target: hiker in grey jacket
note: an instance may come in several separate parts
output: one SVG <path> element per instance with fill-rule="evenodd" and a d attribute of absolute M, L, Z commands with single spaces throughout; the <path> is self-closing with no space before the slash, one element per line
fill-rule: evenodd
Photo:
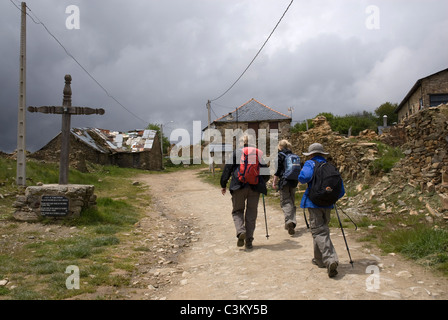
<path fill-rule="evenodd" d="M 287 154 L 291 154 L 292 145 L 289 141 L 285 140 L 281 140 L 278 145 L 278 165 L 277 170 L 274 175 L 274 178 L 272 184 L 273 189 L 276 189 L 276 185 L 280 195 L 280 204 L 284 214 L 285 222 L 285 228 L 291 236 L 295 234 L 295 228 L 297 224 L 296 219 L 296 214 L 295 195 L 297 190 L 298 180 L 287 180 L 283 178 L 283 174 L 285 170 L 285 158 Z"/>
<path fill-rule="evenodd" d="M 232 215 L 236 230 L 237 242 L 238 247 L 245 246 L 246 249 L 253 249 L 252 243 L 254 238 L 254 234 L 258 212 L 258 205 L 260 193 L 267 194 L 266 182 L 271 176 L 259 176 L 258 184 L 252 185 L 239 181 L 238 176 L 240 165 L 241 154 L 242 150 L 240 149 L 233 152 L 232 161 L 225 165 L 220 182 L 222 188 L 221 192 L 224 196 L 226 192 L 227 181 L 231 178 L 229 189 L 232 199 Z M 248 137 L 244 136 L 242 140 L 243 147 L 248 147 Z M 264 163 L 259 158 L 260 166 L 268 167 Z"/>
<path fill-rule="evenodd" d="M 334 206 L 324 207 L 320 207 L 312 202 L 308 196 L 310 189 L 310 183 L 313 177 L 315 165 L 314 161 L 321 162 L 326 162 L 325 156 L 328 154 L 320 143 L 312 143 L 308 149 L 308 153 L 302 153 L 306 156 L 310 156 L 310 159 L 306 161 L 301 171 L 298 179 L 300 183 L 308 183 L 308 187 L 305 192 L 302 198 L 301 205 L 302 208 L 308 208 L 310 219 L 310 224 L 314 248 L 314 257 L 311 262 L 321 268 L 327 268 L 327 270 L 329 277 L 333 277 L 337 275 L 337 268 L 339 263 L 337 254 L 330 238 L 330 233 L 329 226 L 331 210 Z M 339 199 L 343 196 L 345 192 L 343 185 Z"/>

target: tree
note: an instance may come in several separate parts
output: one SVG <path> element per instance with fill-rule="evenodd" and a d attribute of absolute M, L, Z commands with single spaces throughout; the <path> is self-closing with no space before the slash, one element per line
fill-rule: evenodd
<path fill-rule="evenodd" d="M 379 106 L 375 111 L 375 113 L 378 118 L 378 125 L 383 125 L 383 116 L 387 114 L 388 124 L 390 125 L 398 122 L 398 115 L 395 111 L 399 104 L 395 103 L 386 102 Z"/>

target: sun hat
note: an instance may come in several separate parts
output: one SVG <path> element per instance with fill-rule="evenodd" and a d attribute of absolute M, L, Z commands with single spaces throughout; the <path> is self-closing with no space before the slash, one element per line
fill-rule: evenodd
<path fill-rule="evenodd" d="M 308 149 L 308 153 L 303 153 L 303 155 L 308 156 L 312 154 L 317 154 L 315 153 L 327 155 L 330 153 L 325 152 L 323 147 L 322 144 L 318 143 L 314 143 L 310 145 Z"/>

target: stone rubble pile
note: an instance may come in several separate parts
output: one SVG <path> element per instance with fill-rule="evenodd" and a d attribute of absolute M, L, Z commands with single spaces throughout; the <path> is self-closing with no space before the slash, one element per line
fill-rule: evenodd
<path fill-rule="evenodd" d="M 430 214 L 428 220 L 439 217 L 447 219 L 448 213 L 448 103 L 437 107 L 427 108 L 410 117 L 403 123 L 390 128 L 385 135 L 378 136 L 371 130 L 362 131 L 359 136 L 347 138 L 331 130 L 330 126 L 324 117 L 320 116 L 313 120 L 315 127 L 305 132 L 294 133 L 291 137 L 294 152 L 302 156 L 302 161 L 306 160 L 302 153 L 307 151 L 309 145 L 316 142 L 321 143 L 330 154 L 329 158 L 339 169 L 345 182 L 354 184 L 358 196 L 350 199 L 348 204 L 354 206 L 369 206 L 382 213 L 401 213 L 416 214 L 424 212 Z M 371 169 L 372 163 L 379 157 L 377 143 L 370 141 L 381 141 L 400 148 L 406 156 L 395 164 L 390 173 L 379 172 L 374 176 Z"/>
<path fill-rule="evenodd" d="M 333 132 L 328 122 L 324 116 L 319 116 L 313 120 L 314 127 L 304 132 L 293 133 L 291 136 L 292 151 L 301 156 L 302 162 L 306 160 L 302 153 L 308 151 L 309 145 L 316 142 L 321 143 L 326 151 L 330 153 L 329 158 L 338 168 L 345 180 L 355 181 L 367 181 L 370 177 L 370 164 L 377 158 L 378 150 L 377 144 L 369 141 L 377 137 L 376 133 L 370 130 L 366 130 L 360 133 L 359 137 L 352 137 L 348 138 L 336 132 Z"/>

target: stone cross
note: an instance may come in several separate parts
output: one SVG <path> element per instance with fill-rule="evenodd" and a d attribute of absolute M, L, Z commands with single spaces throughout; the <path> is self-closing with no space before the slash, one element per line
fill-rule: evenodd
<path fill-rule="evenodd" d="M 71 75 L 65 75 L 65 86 L 63 92 L 63 101 L 62 106 L 47 106 L 35 107 L 31 106 L 27 108 L 29 112 L 38 112 L 48 114 L 62 114 L 62 125 L 60 162 L 59 183 L 60 185 L 64 185 L 68 184 L 69 166 L 70 132 L 71 115 L 86 115 L 97 114 L 102 115 L 105 113 L 104 109 L 94 109 L 86 107 L 72 107 Z"/>

